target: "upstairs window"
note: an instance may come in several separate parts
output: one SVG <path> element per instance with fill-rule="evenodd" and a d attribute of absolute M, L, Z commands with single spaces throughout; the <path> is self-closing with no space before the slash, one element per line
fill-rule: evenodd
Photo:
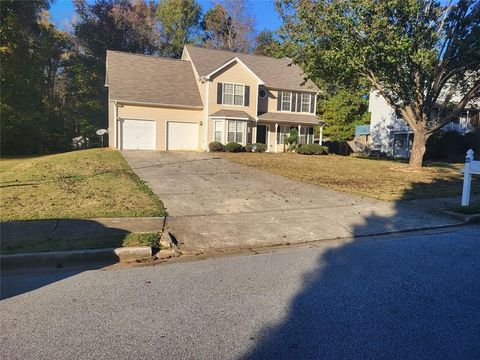
<path fill-rule="evenodd" d="M 223 83 L 223 102 L 221 103 L 228 105 L 232 105 L 243 106 L 245 102 L 245 86 L 241 84 Z"/>
<path fill-rule="evenodd" d="M 292 94 L 293 93 L 284 91 L 284 92 L 281 93 L 281 110 L 284 111 L 291 111 L 292 95 Z"/>
<path fill-rule="evenodd" d="M 302 93 L 301 96 L 301 112 L 308 112 L 309 114 L 311 107 L 311 95 L 307 93 Z"/>

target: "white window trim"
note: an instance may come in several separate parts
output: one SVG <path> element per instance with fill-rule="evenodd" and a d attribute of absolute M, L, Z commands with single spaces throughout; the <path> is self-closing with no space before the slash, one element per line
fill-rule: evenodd
<path fill-rule="evenodd" d="M 226 82 L 227 83 L 222 83 L 222 105 L 229 106 L 240 107 L 244 107 L 245 105 L 245 100 L 246 96 L 245 95 L 245 91 L 246 87 L 245 84 L 238 83 Z M 235 85 L 238 85 L 243 87 L 243 101 L 242 105 L 238 105 L 234 104 L 235 101 Z M 233 103 L 233 104 L 229 104 L 225 103 L 225 84 L 232 85 L 233 89 L 232 99 Z"/>
<path fill-rule="evenodd" d="M 223 143 L 224 141 L 224 127 L 225 129 L 224 122 L 226 120 L 214 120 L 214 124 L 213 129 L 214 129 L 213 136 L 213 140 L 216 141 Z M 221 133 L 220 140 L 216 140 L 215 135 L 216 137 L 217 127 L 217 123 L 220 124 L 221 128 L 220 133 Z"/>
<path fill-rule="evenodd" d="M 281 101 L 280 111 L 287 112 L 292 112 L 292 99 L 293 93 L 290 91 L 281 91 Z M 283 103 L 287 101 L 285 101 L 283 100 L 283 96 L 286 92 L 287 93 L 290 95 L 289 98 L 289 109 L 287 110 L 283 110 Z"/>
<path fill-rule="evenodd" d="M 300 96 L 301 96 L 300 107 L 300 112 L 303 113 L 312 113 L 310 112 L 311 106 L 311 98 L 312 98 L 311 94 L 307 93 L 301 93 Z M 306 95 L 308 96 L 308 111 L 303 111 L 302 108 L 305 103 L 303 101 L 303 96 Z"/>
<path fill-rule="evenodd" d="M 242 122 L 242 132 L 241 130 L 242 136 L 242 141 L 239 143 L 244 146 L 246 145 L 247 126 L 247 122 L 246 121 L 236 120 L 231 120 L 229 119 L 225 121 L 225 126 L 226 130 L 225 137 L 225 144 L 228 143 L 229 143 L 228 138 L 228 133 L 230 132 L 228 129 L 229 123 L 232 122 L 236 122 L 234 123 L 241 122 Z M 236 139 L 236 133 L 238 133 L 236 130 L 236 124 L 235 126 L 234 137 L 234 141 L 232 142 L 237 142 Z"/>

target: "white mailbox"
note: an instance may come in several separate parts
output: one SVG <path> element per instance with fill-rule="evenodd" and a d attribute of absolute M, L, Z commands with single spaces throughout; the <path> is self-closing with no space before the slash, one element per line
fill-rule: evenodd
<path fill-rule="evenodd" d="M 470 202 L 472 174 L 480 175 L 480 161 L 474 161 L 474 151 L 471 149 L 467 151 L 465 166 L 463 170 L 464 176 L 462 196 L 462 200 L 461 205 L 464 206 L 468 206 Z"/>

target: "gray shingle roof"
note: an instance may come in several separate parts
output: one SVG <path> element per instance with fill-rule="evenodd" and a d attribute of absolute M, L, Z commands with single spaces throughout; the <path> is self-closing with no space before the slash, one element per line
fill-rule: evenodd
<path fill-rule="evenodd" d="M 151 103 L 166 105 L 203 107 L 202 102 L 191 63 L 187 61 L 178 60 L 113 51 L 107 51 L 107 84 L 109 88 L 110 99 L 134 102 Z"/>
<path fill-rule="evenodd" d="M 308 124 L 319 124 L 320 120 L 314 115 L 303 115 L 290 113 L 284 112 L 286 113 L 278 113 L 268 112 L 258 116 L 258 121 L 281 122 L 289 123 Z"/>
<path fill-rule="evenodd" d="M 186 48 L 195 67 L 199 76 L 206 76 L 233 58 L 237 57 L 247 66 L 264 82 L 267 87 L 273 88 L 306 91 L 319 91 L 318 87 L 310 80 L 306 80 L 306 76 L 300 67 L 292 63 L 291 59 L 277 59 L 263 56 L 259 56 L 205 48 L 189 45 Z"/>
<path fill-rule="evenodd" d="M 210 115 L 212 117 L 217 117 L 236 118 L 244 118 L 252 120 L 253 119 L 247 112 L 243 111 L 235 110 L 222 109 Z"/>

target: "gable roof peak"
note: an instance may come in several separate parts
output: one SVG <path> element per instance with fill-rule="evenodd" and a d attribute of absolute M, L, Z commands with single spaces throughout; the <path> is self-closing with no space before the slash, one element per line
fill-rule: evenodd
<path fill-rule="evenodd" d="M 213 73 L 233 59 L 238 58 L 240 62 L 253 72 L 267 87 L 300 91 L 306 91 L 315 92 L 320 89 L 310 80 L 305 80 L 307 77 L 303 70 L 289 58 L 275 58 L 229 51 L 220 49 L 214 49 L 191 45 L 185 45 L 191 60 L 193 67 L 195 68 L 199 78 L 205 77 Z"/>

